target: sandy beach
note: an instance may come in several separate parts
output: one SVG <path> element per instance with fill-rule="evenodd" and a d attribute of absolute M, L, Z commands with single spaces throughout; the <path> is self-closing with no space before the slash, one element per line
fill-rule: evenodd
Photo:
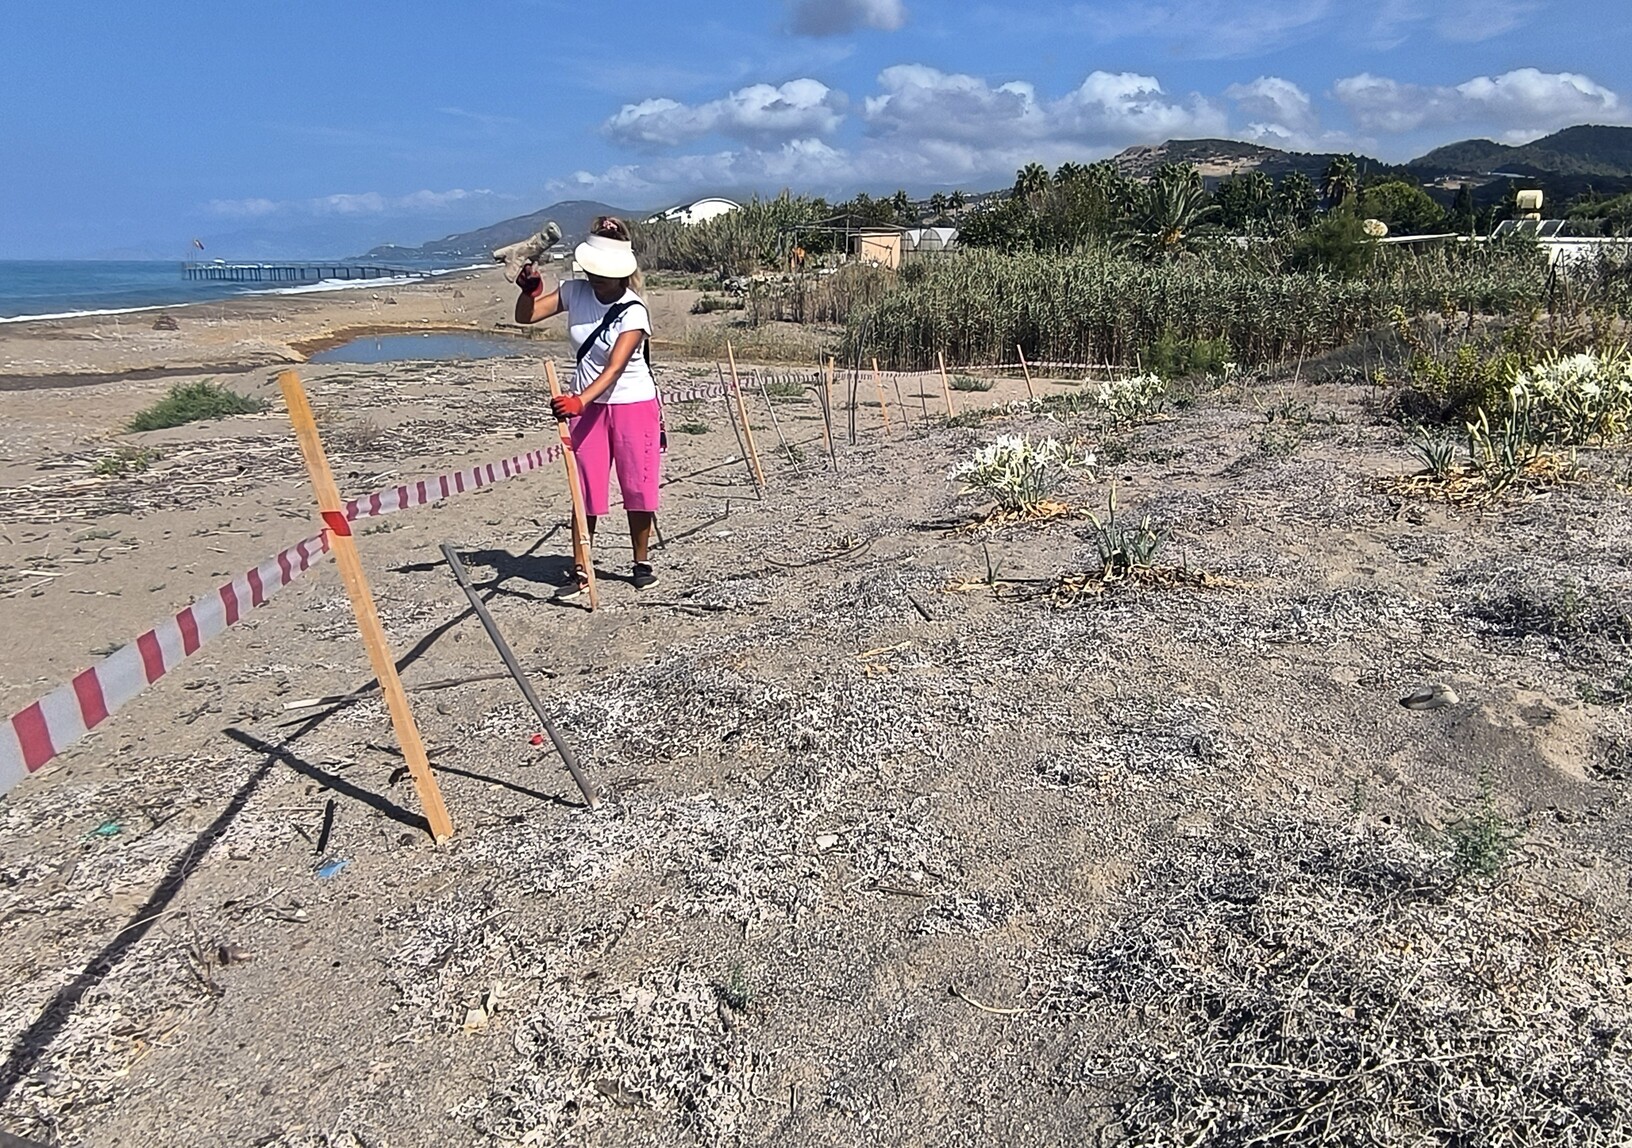
<path fill-rule="evenodd" d="M 456 827 L 452 841 L 430 844 L 378 696 L 311 704 L 368 686 L 368 666 L 333 564 L 322 564 L 0 801 L 0 1127 L 42 1143 L 317 1146 L 1063 1143 L 1175 1119 L 1142 1096 L 1199 1105 L 1204 1076 L 1300 1040 L 1304 1064 L 1361 1064 L 1401 1095 L 1417 1095 L 1401 1064 L 1456 1063 L 1470 1106 L 1527 1089 L 1561 1108 L 1616 1095 L 1627 1061 L 1606 1033 L 1628 1024 L 1631 714 L 1614 696 L 1632 512 L 1609 452 L 1581 452 L 1594 478 L 1522 495 L 1500 512 L 1407 497 L 1379 482 L 1415 465 L 1338 362 L 1194 393 L 1145 426 L 1113 426 L 1091 413 L 1026 409 L 1019 377 L 946 401 L 934 376 L 888 377 L 889 430 L 867 378 L 829 456 L 813 389 L 747 394 L 767 489 L 755 492 L 723 401 L 671 406 L 657 587 L 633 590 L 621 522 L 601 536 L 602 609 L 552 602 L 567 561 L 565 480 L 556 468 L 359 525 L 358 543 Z M 173 611 L 316 528 L 311 495 L 273 379 L 297 364 L 346 496 L 548 445 L 555 437 L 540 379 L 548 339 L 493 361 L 303 365 L 310 350 L 362 330 L 490 329 L 509 320 L 510 288 L 489 271 L 395 290 L 262 298 L 176 311 L 177 332 L 152 331 L 148 314 L 0 328 L 0 630 L 14 635 L 0 671 L 0 704 L 10 714 Z M 1004 431 L 1063 437 L 1099 458 L 1061 494 L 1077 511 L 1043 521 L 986 525 L 949 470 Z M 450 540 L 608 804 L 584 810 L 441 561 Z M 1208 577 L 1094 587 L 1092 524 L 1114 483 L 1120 512 L 1170 530 L 1169 561 Z M 139 434 L 121 428 L 175 383 L 205 376 L 270 402 L 265 413 Z M 1458 878 L 1446 834 L 1490 802 L 1514 835 L 1511 864 L 1493 884 Z M 665 386 L 714 381 L 715 363 L 662 361 Z M 1399 699 L 1434 683 L 1453 687 L 1458 704 L 1416 712 Z M 658 327 L 685 321 L 694 294 L 657 296 Z M 1573 608 L 1549 554 L 1569 550 Z M 1319 1017 L 1319 1042 L 1281 1019 Z M 1040 381 L 1043 394 L 1078 395 L 1080 383 Z"/>

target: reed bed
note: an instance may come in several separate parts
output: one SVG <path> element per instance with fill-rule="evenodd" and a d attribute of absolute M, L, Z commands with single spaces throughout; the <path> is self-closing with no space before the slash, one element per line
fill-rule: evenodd
<path fill-rule="evenodd" d="M 1031 359 L 1132 365 L 1164 336 L 1225 341 L 1238 362 L 1265 365 L 1344 346 L 1399 311 L 1412 314 L 1514 315 L 1546 309 L 1632 311 L 1632 275 L 1626 265 L 1594 265 L 1567 276 L 1552 277 L 1533 247 L 1490 247 L 1481 249 L 1383 253 L 1363 276 L 1347 279 L 1320 272 L 1257 271 L 1198 259 L 1153 264 L 1109 254 L 1065 256 L 973 252 L 936 262 L 875 304 L 849 315 L 842 356 L 907 369 L 928 368 L 940 351 L 953 363 L 999 361 L 1020 346 Z"/>

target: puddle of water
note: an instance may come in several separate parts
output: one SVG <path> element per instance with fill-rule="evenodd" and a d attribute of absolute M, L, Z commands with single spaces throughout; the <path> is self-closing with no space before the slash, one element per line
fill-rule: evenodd
<path fill-rule="evenodd" d="M 417 334 L 393 334 L 363 337 L 313 353 L 309 361 L 316 363 L 372 364 L 402 361 L 450 361 L 507 357 L 530 353 L 528 341 L 510 337 L 473 334 L 428 332 Z"/>

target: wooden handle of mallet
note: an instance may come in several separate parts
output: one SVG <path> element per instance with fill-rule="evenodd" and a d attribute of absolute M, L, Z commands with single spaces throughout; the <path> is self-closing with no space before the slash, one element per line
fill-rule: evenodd
<path fill-rule="evenodd" d="M 573 543 L 574 561 L 585 574 L 590 610 L 598 608 L 598 595 L 593 564 L 593 558 L 578 469 L 566 420 L 558 419 L 557 423 L 573 509 Z M 562 393 L 553 361 L 545 359 L 545 372 L 552 399 L 561 397 Z"/>

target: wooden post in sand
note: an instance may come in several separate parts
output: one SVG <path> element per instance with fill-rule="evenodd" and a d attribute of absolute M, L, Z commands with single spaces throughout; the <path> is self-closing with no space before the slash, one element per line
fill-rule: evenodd
<path fill-rule="evenodd" d="M 759 484 L 762 488 L 766 485 L 763 471 L 753 438 L 747 410 L 742 393 L 732 345 L 728 339 L 727 345 L 728 357 L 731 373 L 731 388 L 741 420 L 750 460 Z"/>
<path fill-rule="evenodd" d="M 795 452 L 788 442 L 782 429 L 775 409 L 775 405 L 769 393 L 762 373 L 756 371 L 753 377 L 757 383 L 767 407 L 768 413 L 782 448 L 787 455 L 790 464 L 796 472 L 800 470 Z"/>
<path fill-rule="evenodd" d="M 590 611 L 598 608 L 598 594 L 593 563 L 593 550 L 588 528 L 579 473 L 566 420 L 557 420 L 559 437 L 572 505 L 572 543 L 575 566 L 584 572 Z M 553 360 L 545 359 L 545 372 L 552 399 L 562 395 Z"/>
<path fill-rule="evenodd" d="M 823 376 L 823 393 L 822 402 L 825 444 L 834 470 L 837 470 L 836 457 L 832 432 L 831 404 L 833 375 L 835 368 L 835 360 L 829 356 Z"/>
<path fill-rule="evenodd" d="M 726 410 L 729 422 L 739 446 L 739 453 L 748 471 L 748 477 L 758 500 L 763 500 L 763 490 L 757 473 L 747 452 L 730 397 L 731 386 L 726 381 L 723 367 L 716 361 L 716 368 L 722 392 L 726 402 Z"/>
<path fill-rule="evenodd" d="M 345 509 L 324 452 L 310 403 L 296 373 L 286 370 L 277 377 L 315 493 L 316 499 L 372 668 L 386 702 L 391 721 L 433 838 L 438 841 L 452 836 L 452 824 L 391 654 L 345 513 Z"/>
<path fill-rule="evenodd" d="M 876 358 L 872 358 L 871 362 L 872 372 L 880 403 L 882 417 L 887 437 L 893 437 L 888 408 L 881 377 Z"/>
<path fill-rule="evenodd" d="M 1036 397 L 1029 371 L 1029 367 L 1021 347 L 1017 344 L 1017 352 L 1020 364 L 1024 373 L 1025 381 L 1028 392 L 1028 396 L 1034 401 Z"/>
<path fill-rule="evenodd" d="M 939 367 L 940 378 L 943 385 L 943 390 L 948 416 L 951 417 L 955 415 L 944 357 L 941 352 L 937 352 L 937 356 Z"/>

